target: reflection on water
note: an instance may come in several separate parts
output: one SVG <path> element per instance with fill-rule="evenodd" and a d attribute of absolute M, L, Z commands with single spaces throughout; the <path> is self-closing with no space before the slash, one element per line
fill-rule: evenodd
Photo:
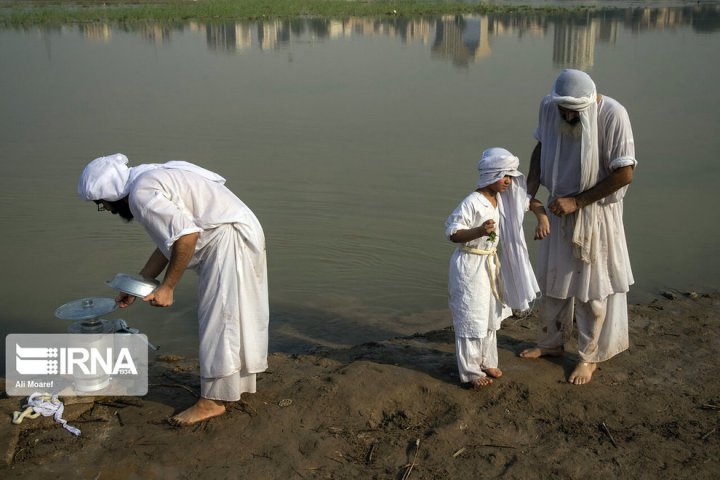
<path fill-rule="evenodd" d="M 404 42 L 418 42 L 432 45 L 433 56 L 451 60 L 456 66 L 465 67 L 471 62 L 480 61 L 492 54 L 491 41 L 498 36 L 544 36 L 553 31 L 553 62 L 556 66 L 588 69 L 593 66 L 596 43 L 614 43 L 620 26 L 635 32 L 657 29 L 671 29 L 688 25 L 698 32 L 711 32 L 720 29 L 720 7 L 716 5 L 697 5 L 681 8 L 644 8 L 589 11 L 559 15 L 533 14 L 499 14 L 479 17 L 451 16 L 418 19 L 406 18 L 375 19 L 351 18 L 345 20 L 317 19 L 276 20 L 215 24 L 202 24 L 194 22 L 175 26 L 161 26 L 156 24 L 116 27 L 126 31 L 139 32 L 146 41 L 161 43 L 170 42 L 173 31 L 203 31 L 210 49 L 241 53 L 246 49 L 274 50 L 288 45 L 293 41 L 318 41 L 359 36 L 367 37 L 381 35 L 397 38 Z M 113 32 L 109 25 L 97 24 L 78 27 L 84 37 L 93 40 L 110 41 Z"/>
<path fill-rule="evenodd" d="M 434 57 L 450 60 L 457 67 L 467 67 L 469 63 L 481 61 L 492 55 L 491 43 L 496 37 L 509 36 L 525 37 L 530 36 L 544 37 L 552 31 L 553 39 L 552 59 L 554 66 L 590 69 L 594 64 L 596 43 L 615 43 L 619 27 L 637 33 L 650 30 L 667 29 L 690 26 L 697 32 L 713 32 L 720 29 L 720 6 L 700 4 L 687 7 L 641 8 L 583 11 L 552 15 L 541 13 L 509 13 L 472 17 L 460 15 L 418 19 L 402 18 L 372 19 L 368 18 L 271 20 L 267 21 L 246 21 L 234 23 L 204 23 L 190 22 L 171 26 L 148 23 L 112 27 L 106 24 L 90 24 L 77 27 L 86 39 L 106 42 L 111 41 L 113 29 L 140 34 L 147 41 L 160 44 L 171 42 L 173 32 L 204 32 L 208 47 L 213 50 L 240 53 L 249 49 L 274 50 L 289 46 L 293 42 L 319 41 L 355 37 L 385 36 L 399 39 L 404 43 L 417 42 L 430 46 Z M 45 32 L 72 29 L 72 27 L 42 27 Z"/>
<path fill-rule="evenodd" d="M 630 299 L 660 286 L 716 286 L 717 259 L 711 252 L 719 229 L 676 200 L 690 197 L 698 204 L 713 204 L 717 164 L 720 97 L 702 88 L 720 83 L 717 61 L 720 13 L 717 4 L 675 8 L 598 10 L 559 14 L 520 13 L 422 18 L 295 19 L 251 22 L 68 26 L 0 31 L 0 89 L 5 95 L 0 117 L 0 153 L 4 169 L 0 181 L 0 247 L 6 252 L 4 288 L 0 292 L 0 333 L 63 330 L 51 314 L 57 306 L 80 297 L 112 295 L 103 284 L 117 272 L 136 272 L 150 249 L 142 230 L 100 215 L 75 197 L 74 186 L 80 170 L 93 156 L 123 151 L 133 164 L 185 158 L 219 172 L 260 217 L 268 239 L 273 348 L 290 350 L 307 344 L 344 345 L 448 325 L 446 294 L 447 263 L 452 247 L 442 237 L 444 219 L 474 182 L 473 163 L 483 148 L 503 145 L 519 155 L 526 170 L 539 101 L 561 67 L 589 69 L 601 92 L 617 98 L 629 108 L 640 165 L 626 205 L 626 229 L 637 282 Z M 141 305 L 119 314 L 166 350 L 194 353 L 194 279 L 185 277 L 172 310 L 164 312 Z M 670 217 L 684 219 L 681 236 L 663 231 Z M 670 184 L 677 198 L 662 203 Z M 693 116 L 678 115 L 692 104 Z M 682 251 L 681 260 L 668 253 Z"/>

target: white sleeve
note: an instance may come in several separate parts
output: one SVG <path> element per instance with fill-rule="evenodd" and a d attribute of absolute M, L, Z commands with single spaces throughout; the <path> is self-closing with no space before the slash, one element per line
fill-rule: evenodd
<path fill-rule="evenodd" d="M 179 200 L 173 201 L 160 191 L 146 191 L 144 196 L 146 200 L 136 203 L 140 203 L 139 210 L 140 214 L 138 220 L 145 228 L 160 249 L 169 253 L 174 243 L 178 238 L 191 233 L 204 231 L 196 222 L 192 215 Z"/>
<path fill-rule="evenodd" d="M 638 163 L 635 157 L 634 139 L 630 121 L 626 109 L 619 104 L 616 104 L 617 108 L 613 110 L 614 115 L 610 115 L 605 126 L 605 150 L 604 155 L 606 159 L 606 168 L 608 172 L 612 172 L 622 167 L 629 166 L 634 166 Z M 623 199 L 629 186 L 625 186 L 611 194 L 600 201 L 601 204 L 609 204 L 617 202 Z"/>
<path fill-rule="evenodd" d="M 460 230 L 465 230 L 477 227 L 477 206 L 472 200 L 472 196 L 468 196 L 461 202 L 449 216 L 446 221 L 445 235 L 448 239 L 455 233 Z"/>

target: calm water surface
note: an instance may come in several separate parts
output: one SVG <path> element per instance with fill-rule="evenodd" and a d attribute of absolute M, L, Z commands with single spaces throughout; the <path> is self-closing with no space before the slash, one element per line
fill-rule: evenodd
<path fill-rule="evenodd" d="M 646 301 L 662 288 L 717 290 L 717 194 L 720 117 L 720 11 L 715 3 L 699 7 L 613 10 L 558 15 L 522 14 L 462 17 L 279 21 L 256 23 L 122 26 L 104 25 L 0 30 L 0 162 L 0 247 L 4 253 L 0 297 L 0 333 L 64 332 L 68 324 L 53 317 L 57 306 L 83 297 L 115 295 L 104 283 L 118 272 L 136 273 L 154 247 L 138 225 L 128 225 L 78 199 L 75 190 L 78 175 L 88 161 L 103 154 L 124 152 L 134 164 L 184 159 L 217 171 L 260 218 L 267 235 L 271 298 L 271 350 L 298 350 L 314 344 L 346 345 L 447 326 L 451 322 L 446 306 L 447 263 L 453 247 L 443 236 L 444 219 L 474 185 L 476 161 L 484 148 L 502 145 L 518 155 L 526 172 L 539 102 L 563 67 L 589 70 L 600 91 L 624 103 L 633 122 L 639 165 L 625 204 L 625 222 L 636 281 L 630 301 Z M 195 275 L 189 271 L 177 292 L 174 307 L 159 311 L 141 303 L 107 318 L 123 317 L 166 351 L 195 355 Z"/>

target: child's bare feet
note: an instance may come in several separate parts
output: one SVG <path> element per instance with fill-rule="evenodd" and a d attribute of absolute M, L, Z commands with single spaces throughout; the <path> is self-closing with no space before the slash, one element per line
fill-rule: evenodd
<path fill-rule="evenodd" d="M 169 423 L 176 426 L 186 426 L 194 424 L 222 414 L 226 411 L 224 404 L 218 401 L 202 398 L 200 398 L 196 404 L 191 407 L 168 419 Z"/>
<path fill-rule="evenodd" d="M 570 376 L 568 382 L 576 385 L 580 385 L 589 383 L 595 370 L 597 369 L 597 364 L 588 362 L 579 362 Z"/>
<path fill-rule="evenodd" d="M 483 369 L 483 370 L 489 377 L 496 378 L 500 378 L 503 374 L 503 372 L 498 368 L 485 368 L 487 369 Z"/>
<path fill-rule="evenodd" d="M 563 356 L 563 348 L 559 347 L 547 348 L 536 346 L 535 347 L 529 348 L 522 351 L 519 355 L 522 358 L 535 359 L 544 356 Z"/>
<path fill-rule="evenodd" d="M 470 383 L 474 388 L 478 388 L 488 386 L 492 384 L 493 383 L 492 379 L 486 376 L 482 376 L 484 377 L 479 377 L 474 379 Z"/>

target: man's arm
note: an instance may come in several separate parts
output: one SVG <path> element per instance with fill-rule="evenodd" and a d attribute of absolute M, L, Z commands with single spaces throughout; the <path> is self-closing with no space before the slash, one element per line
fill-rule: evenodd
<path fill-rule="evenodd" d="M 562 216 L 574 213 L 577 210 L 606 197 L 623 187 L 630 184 L 633 178 L 633 166 L 625 166 L 617 169 L 593 187 L 572 197 L 561 197 L 556 199 L 550 203 L 549 208 L 551 212 L 558 216 Z"/>
<path fill-rule="evenodd" d="M 530 165 L 527 177 L 527 191 L 533 199 L 536 195 L 540 185 L 540 167 L 541 145 L 539 141 L 533 150 L 531 157 Z"/>
<path fill-rule="evenodd" d="M 168 260 L 160 250 L 156 248 L 148 260 L 146 264 L 140 272 L 140 275 L 145 278 L 154 279 L 164 270 L 168 263 Z"/>
<path fill-rule="evenodd" d="M 173 304 L 173 292 L 175 287 L 180 280 L 189 263 L 192 258 L 199 235 L 199 233 L 195 232 L 183 236 L 177 239 L 173 245 L 170 258 L 164 278 L 161 284 L 154 292 L 143 298 L 143 301 L 149 302 L 155 306 L 167 307 Z"/>
<path fill-rule="evenodd" d="M 550 227 L 548 218 L 543 204 L 535 198 L 540 186 L 540 170 L 541 142 L 537 142 L 531 155 L 531 159 L 527 179 L 527 190 L 531 198 L 529 208 L 535 215 L 537 219 L 537 224 L 534 235 L 534 240 L 539 240 L 547 237 L 550 233 Z"/>

